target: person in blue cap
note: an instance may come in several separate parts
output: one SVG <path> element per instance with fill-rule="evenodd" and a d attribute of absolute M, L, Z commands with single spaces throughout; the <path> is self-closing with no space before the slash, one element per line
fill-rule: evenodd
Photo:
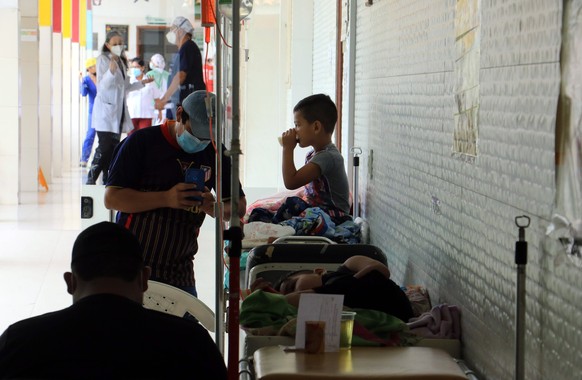
<path fill-rule="evenodd" d="M 193 259 L 198 250 L 197 236 L 206 215 L 214 216 L 215 199 L 211 191 L 215 189 L 215 179 L 217 175 L 215 147 L 211 140 L 216 128 L 215 118 L 216 98 L 214 94 L 204 91 L 194 91 L 177 107 L 177 121 L 167 120 L 164 124 L 137 131 L 123 141 L 115 152 L 109 172 L 105 195 L 105 206 L 109 209 L 118 211 L 116 221 L 134 233 L 142 244 L 145 263 L 152 268 L 151 279 L 172 285 L 197 296 Z M 242 217 L 246 210 L 246 201 L 242 187 L 238 184 L 240 200 L 237 210 L 230 210 L 230 182 L 231 162 L 229 157 L 222 153 L 221 182 L 224 218 L 229 219 L 232 211 Z M 194 184 L 185 182 L 186 171 L 191 168 L 201 169 L 204 173 L 205 188 L 197 188 Z"/>
<path fill-rule="evenodd" d="M 67 290 L 72 296 L 73 304 L 67 308 L 20 321 L 10 326 L 0 337 L 0 379 L 167 379 L 186 378 L 227 379 L 227 374 L 223 357 L 207 331 L 198 322 L 142 307 L 143 294 L 147 290 L 150 268 L 144 265 L 140 243 L 132 233 L 123 227 L 111 222 L 102 222 L 91 226 L 80 233 L 73 244 L 71 260 L 71 271 L 64 273 Z"/>

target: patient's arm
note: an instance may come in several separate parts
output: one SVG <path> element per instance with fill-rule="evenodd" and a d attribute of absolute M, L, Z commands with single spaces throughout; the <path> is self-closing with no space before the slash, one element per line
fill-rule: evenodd
<path fill-rule="evenodd" d="M 355 272 L 354 277 L 357 278 L 361 278 L 372 271 L 378 271 L 388 279 L 390 278 L 390 272 L 387 266 L 380 262 L 374 259 L 364 256 L 357 255 L 351 257 L 344 262 L 343 266 L 352 271 Z"/>
<path fill-rule="evenodd" d="M 301 294 L 308 293 L 313 293 L 315 292 L 311 289 L 307 290 L 304 290 L 291 293 L 285 295 L 286 301 L 290 304 L 298 308 L 301 295 Z"/>

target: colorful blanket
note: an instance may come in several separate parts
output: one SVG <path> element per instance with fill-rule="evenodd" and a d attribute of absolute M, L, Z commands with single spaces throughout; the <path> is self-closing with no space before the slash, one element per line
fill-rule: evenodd
<path fill-rule="evenodd" d="M 295 336 L 297 308 L 287 303 L 283 295 L 257 290 L 251 294 L 242 302 L 240 314 L 240 325 L 249 335 L 274 335 Z M 390 315 L 376 310 L 360 309 L 350 309 L 357 313 L 355 319 L 352 346 L 410 346 L 416 344 L 421 339 L 416 335 L 410 332 L 406 323 Z"/>
<path fill-rule="evenodd" d="M 300 192 L 295 195 L 289 195 L 292 193 L 284 193 L 280 199 L 276 196 L 256 201 L 247 208 L 247 212 L 243 220 L 250 224 L 259 222 L 262 223 L 271 223 L 290 227 L 295 231 L 294 235 L 299 236 L 324 236 L 336 242 L 341 243 L 356 244 L 361 242 L 361 236 L 360 225 L 355 223 L 350 216 L 344 216 L 338 219 L 334 219 L 324 210 L 318 207 L 312 207 L 303 200 Z M 283 235 L 279 235 L 277 230 L 277 236 L 288 236 L 288 232 L 281 232 Z"/>

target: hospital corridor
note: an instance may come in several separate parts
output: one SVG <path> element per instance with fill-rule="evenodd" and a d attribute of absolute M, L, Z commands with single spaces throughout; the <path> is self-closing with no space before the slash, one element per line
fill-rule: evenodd
<path fill-rule="evenodd" d="M 74 303 L 62 273 L 70 270 L 73 244 L 83 230 L 100 222 L 116 220 L 141 240 L 143 258 L 175 269 L 154 269 L 165 307 L 146 291 L 149 307 L 171 314 L 175 305 L 192 307 L 175 315 L 200 321 L 223 356 L 229 380 L 336 379 L 565 380 L 582 378 L 582 0 L 0 0 L 0 20 L 5 42 L 0 50 L 0 116 L 0 334 L 16 322 L 69 307 Z M 218 227 L 213 216 L 216 198 L 239 204 L 235 181 L 240 181 L 247 207 Z M 175 255 L 187 259 L 185 265 L 171 263 Z M 194 252 L 195 288 L 189 264 Z M 226 244 L 216 234 L 227 228 Z"/>

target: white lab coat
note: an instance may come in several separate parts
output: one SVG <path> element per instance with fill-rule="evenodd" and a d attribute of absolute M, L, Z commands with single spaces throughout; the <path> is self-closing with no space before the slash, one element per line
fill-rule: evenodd
<path fill-rule="evenodd" d="M 131 118 L 143 118 L 152 119 L 155 115 L 155 109 L 154 105 L 155 93 L 154 83 L 153 82 L 146 85 L 140 90 L 129 92 L 126 96 L 126 103 L 128 108 L 129 114 Z M 130 81 L 132 84 L 138 81 L 135 77 L 131 76 Z M 146 79 L 145 75 L 142 79 Z"/>
<path fill-rule="evenodd" d="M 127 73 L 127 69 L 121 61 L 120 66 L 113 75 L 109 69 L 111 53 L 102 53 L 97 58 L 97 95 L 94 102 L 92 126 L 96 131 L 102 132 L 125 133 L 131 131 L 133 127 L 127 107 L 125 98 L 128 92 L 143 88 L 145 86 L 140 82 L 130 84 L 130 79 Z M 124 121 L 120 132 L 120 124 L 123 112 L 125 114 Z"/>

